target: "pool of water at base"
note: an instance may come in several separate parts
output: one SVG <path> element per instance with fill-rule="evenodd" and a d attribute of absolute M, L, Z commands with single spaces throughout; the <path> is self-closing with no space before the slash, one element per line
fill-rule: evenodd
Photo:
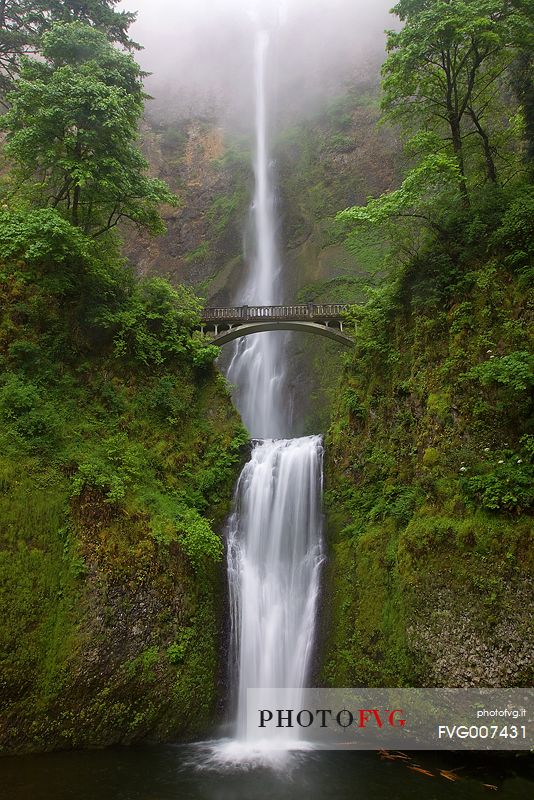
<path fill-rule="evenodd" d="M 214 767 L 210 757 L 211 745 L 205 743 L 130 747 L 0 758 L 0 797 L 9 800 L 266 800 L 322 800 L 329 798 L 340 800 L 477 800 L 494 796 L 506 800 L 525 800 L 534 797 L 534 767 L 531 755 L 519 757 L 473 753 L 413 753 L 395 758 L 374 752 L 312 752 L 292 753 L 274 766 L 254 763 Z"/>

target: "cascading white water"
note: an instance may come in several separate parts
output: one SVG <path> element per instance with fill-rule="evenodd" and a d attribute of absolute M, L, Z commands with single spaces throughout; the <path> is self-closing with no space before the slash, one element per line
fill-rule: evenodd
<path fill-rule="evenodd" d="M 320 567 L 322 559 L 321 516 L 322 438 L 313 436 L 289 440 L 266 440 L 255 443 L 251 459 L 241 474 L 236 491 L 236 503 L 229 530 L 228 545 L 228 568 L 232 621 L 232 642 L 238 670 L 237 713 L 237 739 L 242 740 L 246 734 L 246 704 L 248 688 L 288 688 L 285 698 L 287 708 L 299 708 L 302 688 L 307 680 L 313 642 Z M 286 742 L 297 738 L 294 729 L 286 729 L 282 735 Z"/>
<path fill-rule="evenodd" d="M 236 350 L 228 371 L 228 377 L 237 388 L 237 403 L 245 423 L 255 438 L 250 461 L 243 470 L 236 488 L 233 513 L 228 528 L 228 572 L 232 634 L 232 661 L 235 676 L 237 703 L 235 739 L 215 755 L 231 762 L 270 752 L 298 747 L 298 734 L 295 729 L 286 729 L 267 741 L 246 731 L 247 688 L 284 688 L 287 707 L 298 707 L 302 690 L 309 676 L 322 558 L 322 441 L 319 435 L 288 440 L 289 427 L 288 400 L 284 387 L 284 335 L 275 332 L 258 334 L 244 339 Z M 257 34 L 255 58 L 256 125 L 255 191 L 252 209 L 255 237 L 255 254 L 243 294 L 238 300 L 250 304 L 273 304 L 281 301 L 280 266 L 276 244 L 275 221 L 275 199 L 268 142 L 267 96 L 266 77 L 269 48 L 269 34 L 261 32 Z"/>
<path fill-rule="evenodd" d="M 288 688 L 287 707 L 298 707 L 301 690 L 308 677 L 313 643 L 322 551 L 321 510 L 322 488 L 322 444 L 319 436 L 294 439 L 275 438 L 287 435 L 289 423 L 284 386 L 284 337 L 278 333 L 263 333 L 246 338 L 236 350 L 228 371 L 228 378 L 238 387 L 238 402 L 244 421 L 255 437 L 251 459 L 242 472 L 236 489 L 234 511 L 230 521 L 228 537 L 228 572 L 231 609 L 233 663 L 235 667 L 237 704 L 236 741 L 246 740 L 246 694 L 248 688 Z M 270 36 L 264 31 L 257 34 L 255 58 L 256 122 L 255 192 L 252 209 L 255 237 L 255 255 L 244 291 L 244 300 L 248 303 L 274 304 L 281 301 L 280 264 L 276 247 L 274 194 L 268 140 L 267 94 L 266 77 Z M 291 728 L 275 743 L 283 746 L 298 736 Z"/>

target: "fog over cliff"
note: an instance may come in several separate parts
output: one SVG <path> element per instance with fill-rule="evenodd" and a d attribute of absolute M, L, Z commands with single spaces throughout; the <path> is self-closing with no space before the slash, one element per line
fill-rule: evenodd
<path fill-rule="evenodd" d="M 394 27 L 396 19 L 388 13 L 392 0 L 239 0 L 123 0 L 121 8 L 138 11 L 138 19 L 131 29 L 131 36 L 145 47 L 136 56 L 144 69 L 152 74 L 146 80 L 147 89 L 154 98 L 147 109 L 150 116 L 171 118 L 196 113 L 214 114 L 221 119 L 246 125 L 251 109 L 253 39 L 258 27 L 270 29 L 272 61 L 271 88 L 276 93 L 278 109 L 293 116 L 307 114 L 323 103 L 325 96 L 340 93 L 347 84 L 354 81 L 377 80 L 379 67 L 384 55 L 384 29 Z"/>

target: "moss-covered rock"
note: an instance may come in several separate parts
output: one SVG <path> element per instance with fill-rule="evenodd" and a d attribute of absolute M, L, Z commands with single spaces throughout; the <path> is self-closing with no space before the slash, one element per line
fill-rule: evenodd
<path fill-rule="evenodd" d="M 221 525 L 229 509 L 234 484 L 245 457 L 248 437 L 231 403 L 227 384 L 211 363 L 216 352 L 193 331 L 196 302 L 188 293 L 179 295 L 160 279 L 137 284 L 120 263 L 81 257 L 60 262 L 47 253 L 44 261 L 34 235 L 31 244 L 39 258 L 4 258 L 0 264 L 0 530 L 0 749 L 7 752 L 90 746 L 192 735 L 206 729 L 213 717 L 216 697 L 223 583 Z M 27 218 L 20 214 L 17 230 L 24 232 Z"/>
<path fill-rule="evenodd" d="M 329 685 L 496 686 L 530 685 L 534 677 L 531 655 L 534 645 L 531 611 L 534 599 L 533 452 L 532 403 L 533 371 L 524 358 L 532 349 L 532 296 L 526 280 L 528 266 L 510 272 L 507 251 L 494 249 L 477 260 L 467 248 L 448 274 L 430 254 L 404 272 L 394 288 L 355 314 L 358 321 L 357 344 L 346 368 L 332 425 L 327 438 L 326 477 L 330 563 L 328 571 L 326 625 L 328 632 L 322 679 Z"/>

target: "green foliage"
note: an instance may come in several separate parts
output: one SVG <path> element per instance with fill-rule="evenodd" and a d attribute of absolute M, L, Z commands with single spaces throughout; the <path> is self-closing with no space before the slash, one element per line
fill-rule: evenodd
<path fill-rule="evenodd" d="M 204 570 L 210 562 L 219 562 L 223 551 L 221 539 L 213 530 L 211 522 L 201 515 L 197 509 L 189 505 L 185 505 L 182 499 L 178 497 L 166 497 L 160 494 L 153 493 L 149 496 L 145 496 L 144 501 L 151 509 L 150 534 L 160 544 L 168 545 L 172 542 L 179 542 L 180 548 L 187 556 L 195 572 L 200 573 Z M 223 473 L 219 473 L 219 480 L 223 478 Z"/>
<path fill-rule="evenodd" d="M 151 646 L 142 652 L 135 658 L 130 661 L 126 666 L 126 670 L 128 677 L 132 678 L 137 677 L 148 683 L 153 682 L 156 678 L 156 674 L 154 669 L 160 660 L 160 654 L 157 646 Z"/>
<path fill-rule="evenodd" d="M 439 462 L 439 451 L 435 448 L 431 447 L 424 450 L 422 462 L 425 467 L 432 468 L 436 466 Z"/>
<path fill-rule="evenodd" d="M 10 0 L 9 4 L 4 2 L 2 9 L 2 24 L 0 30 L 0 89 L 2 97 L 10 86 L 20 67 L 21 58 L 27 50 L 35 51 L 38 47 L 42 35 L 55 22 L 64 22 L 77 20 L 93 26 L 105 33 L 109 41 L 118 43 L 127 48 L 139 48 L 129 37 L 126 31 L 135 18 L 135 13 L 124 11 L 115 11 L 118 0 L 88 0 L 82 4 L 77 0 L 31 0 Z"/>
<path fill-rule="evenodd" d="M 362 421 L 366 418 L 368 411 L 362 401 L 360 394 L 349 387 L 345 393 L 345 401 L 348 412 L 353 421 L 358 420 Z"/>
<path fill-rule="evenodd" d="M 70 224 L 54 209 L 39 209 L 26 212 L 0 210 L 0 244 L 3 261 L 22 261 L 29 267 L 53 268 L 57 266 L 71 266 L 77 262 L 82 264 L 88 259 L 90 252 L 90 244 L 81 231 Z"/>
<path fill-rule="evenodd" d="M 400 187 L 377 198 L 370 198 L 365 206 L 354 206 L 338 214 L 337 218 L 349 246 L 359 226 L 374 226 L 392 241 L 395 251 L 391 256 L 398 262 L 399 254 L 412 263 L 415 255 L 424 252 L 432 238 L 421 235 L 421 224 L 447 245 L 461 227 L 472 244 L 482 242 L 485 235 L 490 238 L 501 220 L 495 218 L 506 204 L 508 209 L 503 228 L 492 241 L 511 244 L 514 234 L 528 241 L 531 230 L 530 188 L 525 190 L 525 202 L 503 203 L 502 188 L 526 179 L 522 158 L 524 129 L 520 121 L 521 109 L 503 86 L 503 75 L 510 79 L 518 52 L 532 42 L 532 11 L 525 5 L 503 4 L 493 0 L 463 2 L 403 0 L 392 9 L 404 23 L 400 30 L 388 32 L 388 57 L 383 68 L 383 107 L 391 120 L 404 122 L 405 145 L 410 167 Z M 513 244 L 514 257 L 522 266 L 532 253 Z M 447 247 L 447 257 L 455 256 L 454 249 Z M 491 216 L 498 223 L 492 227 Z M 502 118 L 510 122 L 503 127 Z"/>
<path fill-rule="evenodd" d="M 28 182 L 40 178 L 34 189 L 41 204 L 48 202 L 62 211 L 74 225 L 95 237 L 115 227 L 124 218 L 155 233 L 164 230 L 157 208 L 163 202 L 175 204 L 176 200 L 163 182 L 145 176 L 148 165 L 137 146 L 137 128 L 143 108 L 142 72 L 132 57 L 111 46 L 103 33 L 81 22 L 54 25 L 42 38 L 42 60 L 23 60 L 20 79 L 9 96 L 10 108 L 2 119 L 2 128 L 7 131 L 6 153 L 14 160 L 21 178 Z"/>
<path fill-rule="evenodd" d="M 441 198 L 444 192 L 450 198 L 452 186 L 457 182 L 459 173 L 457 164 L 448 156 L 440 154 L 433 154 L 426 157 L 422 163 L 409 172 L 399 189 L 385 194 L 376 200 L 370 199 L 365 207 L 354 207 L 341 212 L 337 216 L 337 220 L 342 223 L 366 222 L 372 224 L 382 223 L 393 217 L 415 217 L 424 220 L 424 203 L 434 205 L 437 197 Z M 454 187 L 451 194 L 454 198 Z"/>
<path fill-rule="evenodd" d="M 223 234 L 230 224 L 236 212 L 240 207 L 242 203 L 241 193 L 237 191 L 230 195 L 222 195 L 216 198 L 211 205 L 207 213 L 206 217 L 211 229 L 211 235 L 215 238 Z"/>
<path fill-rule="evenodd" d="M 527 351 L 517 351 L 505 356 L 499 357 L 495 356 L 484 362 L 475 366 L 465 376 L 477 380 L 485 386 L 493 384 L 498 384 L 517 392 L 523 392 L 534 386 L 534 355 Z"/>
<path fill-rule="evenodd" d="M 194 640 L 195 630 L 193 627 L 182 627 L 179 632 L 174 642 L 167 648 L 167 656 L 170 663 L 176 666 L 182 664 L 191 645 Z"/>
<path fill-rule="evenodd" d="M 216 638 L 215 613 L 216 575 L 211 565 L 220 558 L 222 546 L 213 524 L 201 515 L 207 510 L 218 526 L 228 509 L 245 438 L 223 386 L 213 374 L 199 376 L 194 364 L 197 345 L 188 345 L 184 334 L 179 370 L 172 354 L 166 371 L 153 362 L 135 370 L 98 333 L 101 323 L 84 331 L 96 344 L 84 353 L 84 341 L 76 335 L 75 297 L 63 298 L 62 312 L 57 317 L 57 297 L 41 283 L 52 267 L 40 252 L 34 266 L 20 260 L 2 264 L 0 346 L 3 371 L 0 384 L 0 594 L 4 611 L 0 647 L 0 660 L 4 702 L 2 747 L 18 747 L 22 738 L 34 748 L 109 744 L 129 738 L 165 737 L 177 731 L 197 730 L 212 714 Z M 164 656 L 179 624 L 195 630 L 187 649 Z M 151 615 L 148 629 L 125 646 L 115 621 L 126 620 L 124 630 L 144 625 L 145 614 Z M 150 309 L 165 317 L 167 292 L 147 293 Z M 95 678 L 81 690 L 78 675 L 87 675 L 87 664 L 95 665 Z M 106 693 L 100 677 L 103 660 L 107 662 Z M 39 299 L 39 316 L 28 316 L 24 309 L 34 307 Z M 70 342 L 69 351 L 58 347 L 58 340 Z M 181 312 L 196 315 L 196 303 Z"/>
<path fill-rule="evenodd" d="M 178 526 L 181 532 L 179 539 L 181 549 L 185 552 L 192 564 L 195 571 L 199 572 L 205 566 L 207 561 L 217 562 L 222 558 L 223 550 L 222 540 L 213 531 L 209 522 L 194 509 L 188 508 L 182 508 L 178 518 Z"/>
<path fill-rule="evenodd" d="M 117 434 L 104 440 L 95 452 L 91 460 L 79 462 L 78 470 L 73 480 L 73 495 L 80 495 L 85 488 L 97 489 L 104 495 L 106 502 L 115 503 L 124 499 L 128 488 L 140 483 L 143 475 L 142 470 L 144 460 L 142 447 L 131 443 L 125 434 Z"/>
<path fill-rule="evenodd" d="M 0 419 L 4 425 L 3 437 L 5 444 L 13 448 L 19 447 L 25 450 L 36 450 L 51 449 L 57 446 L 60 439 L 63 419 L 61 414 L 48 399 L 45 392 L 35 384 L 12 373 L 4 373 L 0 378 Z"/>
<path fill-rule="evenodd" d="M 153 231 L 161 229 L 156 205 L 172 199 L 165 186 L 144 176 L 146 163 L 137 150 L 137 130 L 143 97 L 140 71 L 131 58 L 109 44 L 96 17 L 98 6 L 111 12 L 114 2 L 91 0 L 86 4 L 58 3 L 54 11 L 94 22 L 56 25 L 43 36 L 41 57 L 24 61 L 23 73 L 4 121 L 9 134 L 7 148 L 19 163 L 16 178 L 26 180 L 23 190 L 9 186 L 11 208 L 0 208 L 0 602 L 4 611 L 0 643 L 0 679 L 3 703 L 0 747 L 9 749 L 102 746 L 149 737 L 156 739 L 199 730 L 212 716 L 215 698 L 217 569 L 223 546 L 215 531 L 228 511 L 247 436 L 230 404 L 227 388 L 210 367 L 218 351 L 198 332 L 201 302 L 190 290 L 156 279 L 138 281 L 119 253 L 117 237 L 107 232 L 126 216 Z M 119 13 L 114 22 L 126 24 L 131 15 Z M 107 37 L 122 38 L 118 27 Z"/>
<path fill-rule="evenodd" d="M 468 496 L 481 504 L 483 508 L 493 512 L 500 511 L 519 513 L 526 513 L 534 507 L 534 436 L 526 435 L 521 438 L 521 448 L 518 452 L 508 449 L 495 453 L 483 463 L 477 466 L 481 473 L 465 479 L 464 490 Z"/>
<path fill-rule="evenodd" d="M 194 386 L 190 383 L 185 381 L 175 374 L 165 374 L 165 375 L 151 379 L 143 396 L 143 402 L 150 415 L 172 425 L 187 416 L 189 410 L 194 399 Z"/>
<path fill-rule="evenodd" d="M 208 260 L 211 256 L 211 249 L 209 241 L 204 241 L 193 250 L 188 253 L 184 259 L 186 263 L 191 264 Z"/>
<path fill-rule="evenodd" d="M 526 186 L 519 190 L 502 217 L 499 227 L 492 236 L 492 241 L 494 245 L 505 250 L 506 263 L 517 268 L 532 265 L 534 254 L 534 187 Z"/>
<path fill-rule="evenodd" d="M 439 135 L 442 149 L 448 148 L 456 160 L 459 170 L 458 186 L 466 199 L 468 191 L 467 182 L 468 160 L 482 159 L 487 180 L 497 182 L 496 153 L 502 149 L 504 166 L 509 155 L 508 141 L 514 134 L 513 126 L 509 126 L 509 137 L 504 136 L 499 117 L 502 112 L 501 75 L 511 67 L 518 48 L 532 42 L 532 12 L 527 6 L 501 3 L 496 0 L 467 0 L 451 3 L 446 0 L 434 0 L 430 3 L 413 0 L 402 0 L 392 9 L 404 23 L 401 30 L 388 32 L 388 57 L 384 65 L 384 106 L 394 118 L 406 120 L 409 128 L 420 126 Z M 478 146 L 476 150 L 470 147 L 472 137 Z"/>
<path fill-rule="evenodd" d="M 202 368 L 212 363 L 218 352 L 217 348 L 192 335 L 193 329 L 200 324 L 201 303 L 193 291 L 183 286 L 174 288 L 162 278 L 152 278 L 138 281 L 125 308 L 121 308 L 117 311 L 103 311 L 98 320 L 103 327 L 113 332 L 114 351 L 117 356 L 148 366 L 169 364 L 191 359 L 195 366 Z"/>
<path fill-rule="evenodd" d="M 322 678 L 330 685 L 438 685 L 439 680 L 456 684 L 487 669 L 486 663 L 453 674 L 464 640 L 464 625 L 476 636 L 487 629 L 487 647 L 501 646 L 502 636 L 494 637 L 494 630 L 515 630 L 519 641 L 530 641 L 523 586 L 532 567 L 532 519 L 534 478 L 532 432 L 532 341 L 529 310 L 532 298 L 523 267 L 528 264 L 532 234 L 528 207 L 529 187 L 482 191 L 468 212 L 441 199 L 439 211 L 443 230 L 427 234 L 423 248 L 377 290 L 370 291 L 365 307 L 353 306 L 347 317 L 357 329 L 355 349 L 349 354 L 327 439 L 326 502 L 332 558 L 329 577 L 331 626 Z M 530 676 L 512 655 L 503 661 L 518 682 Z M 462 636 L 451 635 L 451 628 L 462 630 Z"/>

